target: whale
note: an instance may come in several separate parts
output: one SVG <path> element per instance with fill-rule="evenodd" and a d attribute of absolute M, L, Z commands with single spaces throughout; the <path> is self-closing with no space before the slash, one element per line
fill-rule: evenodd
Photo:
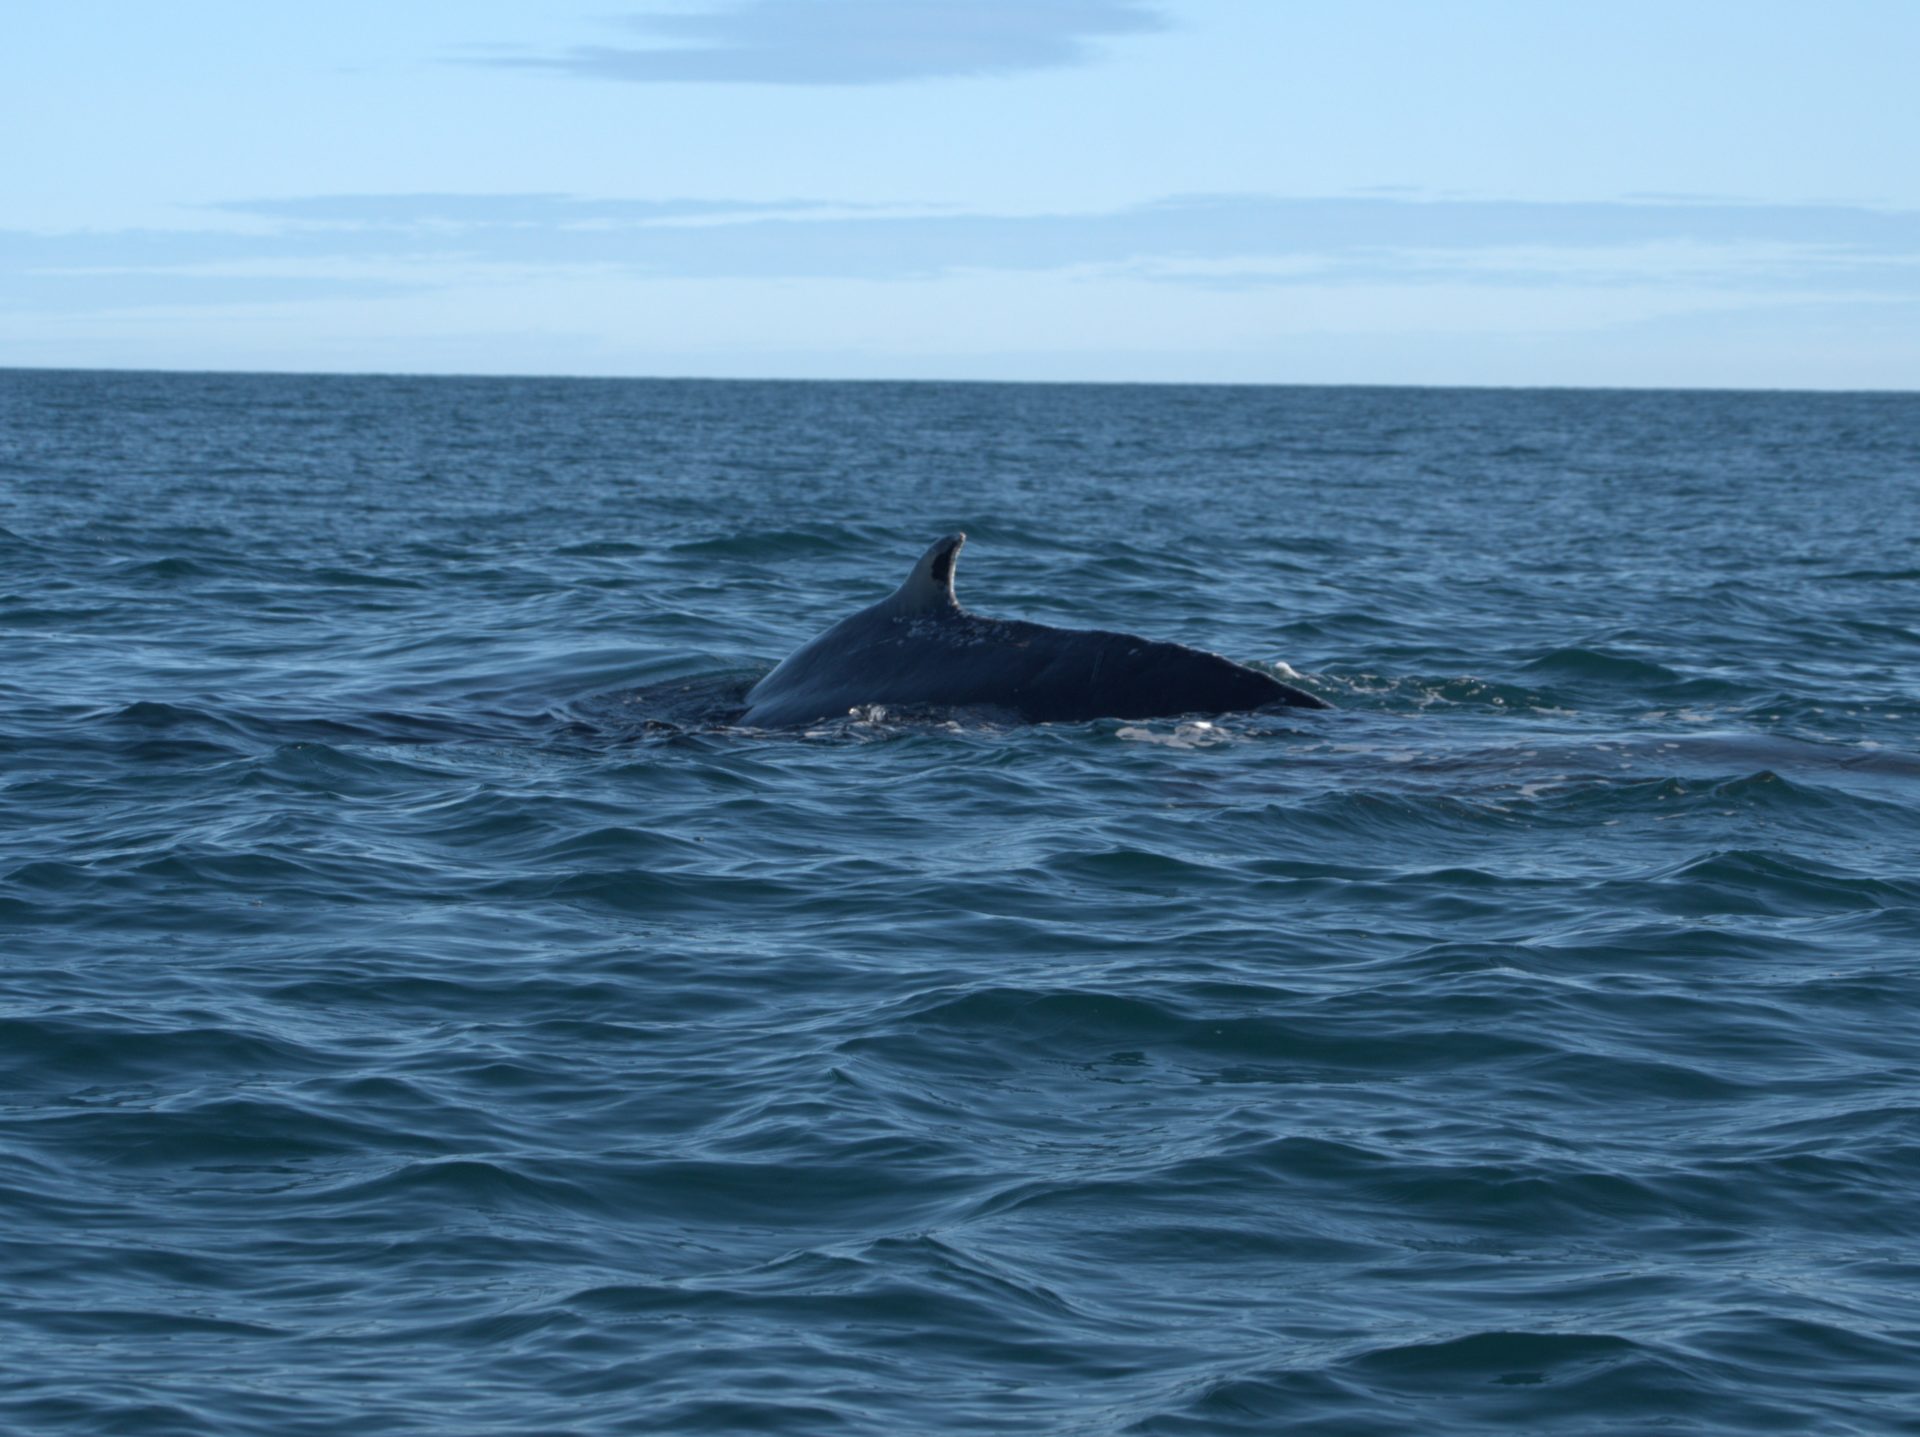
<path fill-rule="evenodd" d="M 953 575 L 966 534 L 955 532 L 932 543 L 893 595 L 841 620 L 791 654 L 747 692 L 739 724 L 759 729 L 807 725 L 869 707 L 980 711 L 1035 723 L 1205 715 L 1276 708 L 1328 709 L 1323 699 L 1217 654 L 1118 632 L 1058 628 L 1026 621 L 990 618 L 966 611 L 956 599 Z"/>

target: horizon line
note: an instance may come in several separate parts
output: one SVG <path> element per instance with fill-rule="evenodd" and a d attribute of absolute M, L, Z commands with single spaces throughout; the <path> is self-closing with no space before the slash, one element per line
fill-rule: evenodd
<path fill-rule="evenodd" d="M 0 362 L 0 376 L 19 374 L 108 375 L 237 378 L 409 379 L 516 382 L 541 381 L 600 383 L 853 385 L 1103 388 L 1334 389 L 1381 389 L 1446 392 L 1752 394 L 1920 397 L 1920 388 L 1805 387 L 1782 385 L 1702 385 L 1429 383 L 1406 381 L 1087 379 L 892 377 L 835 377 L 764 375 L 528 373 L 415 370 L 242 369 L 195 367 L 23 365 Z"/>

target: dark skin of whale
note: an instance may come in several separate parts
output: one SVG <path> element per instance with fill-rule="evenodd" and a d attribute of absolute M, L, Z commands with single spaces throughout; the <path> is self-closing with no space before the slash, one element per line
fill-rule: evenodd
<path fill-rule="evenodd" d="M 1328 708 L 1323 699 L 1215 654 L 1172 643 L 1103 630 L 1076 630 L 974 615 L 961 608 L 953 594 L 954 566 L 966 536 L 955 533 L 934 543 L 895 595 L 836 624 L 796 652 L 750 690 L 741 723 L 756 727 L 782 727 L 816 722 L 867 705 L 988 709 L 1011 713 L 1026 722 L 1072 722 L 1103 718 L 1137 719 L 1246 711 L 1278 707 Z"/>

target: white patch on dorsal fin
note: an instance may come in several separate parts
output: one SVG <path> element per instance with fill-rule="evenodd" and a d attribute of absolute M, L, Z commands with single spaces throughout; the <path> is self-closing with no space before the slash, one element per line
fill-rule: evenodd
<path fill-rule="evenodd" d="M 896 616 L 944 612 L 959 608 L 953 586 L 954 571 L 958 555 L 965 542 L 965 533 L 955 532 L 938 540 L 924 553 L 907 579 L 887 602 L 889 611 Z"/>

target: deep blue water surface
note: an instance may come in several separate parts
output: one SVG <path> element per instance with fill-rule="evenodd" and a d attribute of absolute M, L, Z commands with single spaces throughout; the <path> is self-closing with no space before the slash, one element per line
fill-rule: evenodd
<path fill-rule="evenodd" d="M 10 1433 L 302 1434 L 1920 1433 L 1920 398 L 1908 396 L 331 379 L 0 372 L 0 1429 Z M 962 601 L 985 613 L 1135 631 L 1294 670 L 1335 712 L 1015 728 L 861 713 L 802 734 L 725 729 L 711 715 L 796 644 L 894 587 L 930 538 L 960 527 Z"/>

